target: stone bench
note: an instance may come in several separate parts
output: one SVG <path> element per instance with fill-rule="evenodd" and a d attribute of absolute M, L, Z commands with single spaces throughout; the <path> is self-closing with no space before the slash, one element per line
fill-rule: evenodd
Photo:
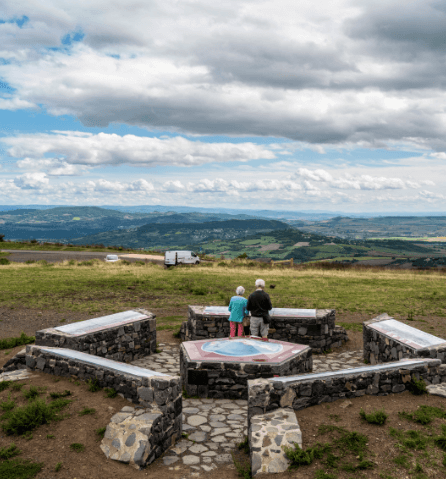
<path fill-rule="evenodd" d="M 107 428 L 108 433 L 104 439 L 102 448 L 107 457 L 124 462 L 129 462 L 139 468 L 151 462 L 169 448 L 181 436 L 182 426 L 182 391 L 180 378 L 171 376 L 135 366 L 65 348 L 54 348 L 31 345 L 26 348 L 26 364 L 27 368 L 59 376 L 70 376 L 85 380 L 96 380 L 100 387 L 114 388 L 122 396 L 135 404 L 137 409 L 131 408 L 122 416 L 114 416 L 111 423 Z"/>
<path fill-rule="evenodd" d="M 111 315 L 42 330 L 36 332 L 36 345 L 45 346 L 67 348 L 118 361 L 130 362 L 156 352 L 156 316 L 144 309 L 137 309 Z"/>
<path fill-rule="evenodd" d="M 335 325 L 335 309 L 300 309 L 274 308 L 270 313 L 271 319 L 269 336 L 270 338 L 293 343 L 309 345 L 315 353 L 325 351 L 334 347 L 340 347 L 348 338 L 345 329 Z M 212 306 L 189 306 L 188 320 L 182 324 L 180 333 L 182 341 L 229 337 L 229 319 L 230 314 L 227 307 Z"/>
<path fill-rule="evenodd" d="M 426 384 L 437 384 L 446 379 L 446 366 L 441 366 L 440 359 L 410 359 L 397 362 L 342 370 L 333 372 L 314 373 L 297 376 L 266 379 L 255 379 L 248 382 L 248 427 L 252 417 L 261 414 L 283 407 L 287 407 L 298 410 L 326 402 L 331 402 L 344 398 L 351 398 L 366 395 L 386 396 L 390 393 L 399 393 L 407 390 L 407 386 L 413 377 L 424 380 Z"/>
<path fill-rule="evenodd" d="M 364 360 L 372 364 L 382 363 L 386 362 L 399 360 L 403 358 L 435 358 L 440 359 L 444 364 L 446 361 L 446 340 L 429 334 L 398 321 L 386 314 L 383 314 L 373 319 L 363 323 L 363 354 Z"/>
<path fill-rule="evenodd" d="M 302 435 L 294 410 L 288 409 L 277 409 L 272 412 L 256 416 L 252 418 L 249 430 L 249 437 L 251 472 L 253 477 L 266 473 L 279 473 L 287 470 L 290 463 L 284 452 L 284 448 L 289 447 L 294 448 L 294 442 L 302 448 Z"/>

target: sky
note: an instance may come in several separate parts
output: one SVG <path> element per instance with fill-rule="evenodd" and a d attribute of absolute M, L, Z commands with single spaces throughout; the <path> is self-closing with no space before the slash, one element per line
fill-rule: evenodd
<path fill-rule="evenodd" d="M 258 209 L 342 211 L 346 213 L 375 212 L 443 212 L 446 195 L 446 94 L 446 2 L 435 0 L 409 0 L 403 4 L 393 0 L 321 0 L 314 2 L 287 0 L 222 0 L 213 3 L 206 0 L 78 0 L 44 0 L 0 0 L 0 205 L 166 205 Z"/>

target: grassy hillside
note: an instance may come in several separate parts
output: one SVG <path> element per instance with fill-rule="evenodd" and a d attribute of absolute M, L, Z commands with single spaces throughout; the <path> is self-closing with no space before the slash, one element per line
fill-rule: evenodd
<path fill-rule="evenodd" d="M 268 289 L 275 307 L 319 308 L 335 308 L 338 313 L 363 313 L 371 316 L 385 312 L 402 319 L 411 318 L 423 320 L 432 316 L 445 318 L 446 291 L 444 287 L 444 275 L 438 273 L 372 270 L 329 271 L 315 268 L 295 269 L 284 269 L 240 261 L 223 266 L 212 263 L 191 268 L 187 267 L 164 269 L 159 265 L 127 264 L 109 264 L 93 261 L 76 264 L 62 263 L 54 265 L 13 263 L 0 267 L 0 307 L 22 307 L 93 312 L 103 310 L 115 311 L 135 307 L 160 308 L 182 308 L 185 316 L 187 304 L 226 305 L 238 285 L 244 285 L 248 293 L 252 289 L 256 278 L 261 277 L 277 286 L 272 290 Z M 422 323 L 428 330 L 430 325 Z"/>
<path fill-rule="evenodd" d="M 188 245 L 188 248 L 195 249 L 201 247 L 204 253 L 218 256 L 223 255 L 227 258 L 233 258 L 242 254 L 246 253 L 249 258 L 269 258 L 273 260 L 283 260 L 293 258 L 297 263 L 313 261 L 329 260 L 336 261 L 365 261 L 379 258 L 386 259 L 390 262 L 400 259 L 406 261 L 412 257 L 418 258 L 428 256 L 432 258 L 433 252 L 431 247 L 399 240 L 381 240 L 373 241 L 347 240 L 339 238 L 327 237 L 291 229 L 268 232 L 264 234 L 251 235 L 240 240 L 219 240 L 199 245 Z M 437 256 L 444 258 L 444 252 L 438 252 Z"/>
<path fill-rule="evenodd" d="M 166 248 L 217 240 L 224 239 L 231 240 L 259 232 L 289 228 L 287 224 L 274 220 L 249 219 L 245 220 L 233 220 L 198 223 L 166 224 L 152 223 L 136 228 L 128 230 L 109 231 L 72 240 L 73 244 L 90 244 L 121 245 L 125 247 L 140 248 L 150 248 L 157 247 Z"/>
<path fill-rule="evenodd" d="M 446 216 L 419 216 L 415 217 L 405 216 L 388 216 L 368 218 L 354 218 L 339 216 L 321 221 L 297 221 L 291 220 L 289 223 L 294 227 L 298 227 L 308 232 L 326 235 L 333 235 L 344 238 L 361 239 L 376 237 L 384 238 L 389 237 L 420 237 L 425 236 L 429 237 L 442 236 L 446 236 Z"/>

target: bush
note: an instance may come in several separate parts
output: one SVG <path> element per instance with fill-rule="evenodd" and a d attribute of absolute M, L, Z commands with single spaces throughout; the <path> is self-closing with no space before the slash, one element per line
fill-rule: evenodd
<path fill-rule="evenodd" d="M 113 398 L 117 397 L 118 393 L 117 392 L 114 388 L 105 388 L 106 395 L 103 397 L 111 398 Z"/>
<path fill-rule="evenodd" d="M 388 416 L 385 412 L 384 409 L 377 410 L 369 414 L 366 414 L 364 410 L 361 408 L 361 410 L 359 414 L 361 418 L 370 424 L 380 425 L 384 425 Z"/>
<path fill-rule="evenodd" d="M 69 448 L 76 452 L 83 452 L 85 450 L 85 446 L 83 444 L 79 443 L 72 443 Z"/>
<path fill-rule="evenodd" d="M 11 262 L 6 258 L 0 258 L 0 265 L 9 265 Z"/>
<path fill-rule="evenodd" d="M 66 390 L 62 393 L 58 393 L 56 392 L 50 393 L 50 397 L 53 399 L 56 399 L 69 396 L 71 395 L 71 392 L 68 390 Z"/>
<path fill-rule="evenodd" d="M 101 439 L 104 438 L 105 433 L 106 429 L 106 427 L 101 427 L 103 428 L 99 428 L 95 430 L 96 433 Z"/>
<path fill-rule="evenodd" d="M 426 384 L 423 379 L 417 380 L 413 375 L 411 382 L 407 384 L 407 388 L 412 394 L 416 395 L 420 395 L 427 394 Z"/>
<path fill-rule="evenodd" d="M 37 398 L 37 399 L 22 407 L 17 408 L 3 416 L 7 421 L 2 426 L 3 431 L 8 435 L 16 434 L 17 435 L 22 435 L 33 430 L 39 426 L 45 424 L 49 424 L 51 421 L 61 419 L 58 413 L 69 404 L 72 400 L 62 399 L 58 399 L 47 405 L 44 400 Z"/>
<path fill-rule="evenodd" d="M 17 346 L 29 344 L 34 342 L 35 341 L 35 337 L 31 336 L 27 336 L 23 331 L 20 336 L 20 337 L 1 339 L 0 342 L 0 350 L 13 348 Z"/>
<path fill-rule="evenodd" d="M 102 389 L 100 386 L 97 378 L 96 378 L 93 380 L 90 379 L 86 381 L 88 385 L 88 390 L 91 392 L 96 392 Z"/>
<path fill-rule="evenodd" d="M 0 478 L 29 479 L 34 477 L 43 469 L 44 465 L 43 463 L 32 463 L 30 460 L 14 459 L 12 460 L 8 460 L 0 463 Z"/>
<path fill-rule="evenodd" d="M 4 447 L 0 449 L 0 459 L 4 460 L 9 459 L 15 456 L 20 454 L 21 452 L 15 445 L 13 442 L 9 447 Z"/>
<path fill-rule="evenodd" d="M 29 400 L 33 400 L 34 399 L 40 395 L 40 393 L 39 389 L 35 386 L 30 386 L 29 390 L 25 391 L 23 391 L 23 395 Z"/>

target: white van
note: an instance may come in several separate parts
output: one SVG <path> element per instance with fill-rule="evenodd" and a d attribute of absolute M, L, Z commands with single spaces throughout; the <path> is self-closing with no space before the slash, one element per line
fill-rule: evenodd
<path fill-rule="evenodd" d="M 107 255 L 105 261 L 108 262 L 114 262 L 119 261 L 119 259 L 117 255 L 109 254 L 111 255 Z"/>
<path fill-rule="evenodd" d="M 191 251 L 165 251 L 165 265 L 170 266 L 181 264 L 200 264 L 200 259 L 197 254 Z"/>

